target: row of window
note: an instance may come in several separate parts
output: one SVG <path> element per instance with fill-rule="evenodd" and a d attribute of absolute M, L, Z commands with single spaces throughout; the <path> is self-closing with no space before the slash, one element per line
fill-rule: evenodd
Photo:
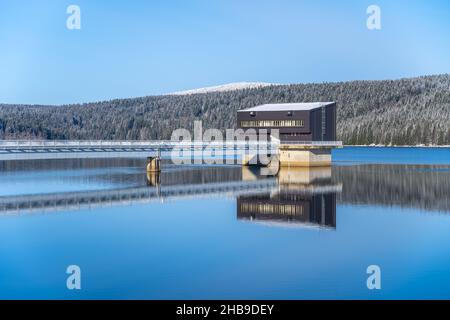
<path fill-rule="evenodd" d="M 241 127 L 304 127 L 304 121 L 302 120 L 255 120 L 251 121 L 241 121 Z"/>
<path fill-rule="evenodd" d="M 241 203 L 240 210 L 243 213 L 250 213 L 269 214 L 292 215 L 303 215 L 304 211 L 303 206 L 299 205 L 281 204 L 259 203 Z"/>

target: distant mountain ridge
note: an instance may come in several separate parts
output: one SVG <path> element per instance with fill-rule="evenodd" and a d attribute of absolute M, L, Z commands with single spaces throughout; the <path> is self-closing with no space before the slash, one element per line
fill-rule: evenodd
<path fill-rule="evenodd" d="M 386 145 L 450 145 L 450 74 L 437 75 L 394 80 L 278 85 L 269 85 L 226 90 L 200 91 L 188 93 L 114 100 L 91 103 L 55 106 L 10 105 L 0 104 L 0 139 L 106 139 L 127 140 L 170 139 L 173 129 L 184 128 L 191 130 L 194 120 L 203 120 L 203 128 L 214 128 L 223 129 L 236 127 L 236 110 L 267 103 L 310 102 L 317 101 L 336 101 L 338 106 L 337 121 L 337 137 L 346 144 L 355 145 L 379 144 Z"/>
<path fill-rule="evenodd" d="M 259 88 L 273 85 L 277 85 L 275 84 L 260 82 L 238 82 L 232 83 L 222 85 L 200 88 L 189 90 L 181 91 L 168 94 L 169 95 L 180 95 L 201 94 L 213 92 L 224 92 L 237 90 L 250 89 Z"/>

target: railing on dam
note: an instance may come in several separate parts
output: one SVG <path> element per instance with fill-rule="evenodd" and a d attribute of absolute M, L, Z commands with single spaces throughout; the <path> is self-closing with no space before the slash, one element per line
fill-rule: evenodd
<path fill-rule="evenodd" d="M 182 149 L 186 148 L 191 149 L 219 148 L 230 149 L 249 149 L 272 148 L 277 148 L 279 143 L 273 142 L 251 141 L 217 142 L 189 141 L 172 141 L 166 140 L 144 141 L 118 141 L 96 140 L 46 140 L 18 140 L 14 141 L 4 140 L 0 140 L 0 150 L 25 149 L 37 149 L 42 148 L 46 149 L 50 148 L 55 149 L 91 148 L 130 149 L 152 149 L 171 150 L 177 148 Z"/>
<path fill-rule="evenodd" d="M 165 140 L 143 141 L 119 141 L 97 140 L 0 140 L 0 160 L 41 159 L 66 158 L 89 157 L 105 158 L 131 156 L 150 156 L 156 153 L 178 151 L 209 151 L 221 153 L 228 156 L 235 155 L 241 155 L 245 152 L 264 154 L 273 154 L 281 147 L 330 148 L 343 146 L 341 141 L 291 141 L 287 142 L 273 141 L 257 141 L 251 140 L 219 141 L 206 142 L 204 141 L 173 141 Z"/>
<path fill-rule="evenodd" d="M 164 140 L 142 141 L 133 141 L 127 140 L 119 141 L 97 140 L 0 140 L 0 149 L 23 148 L 65 148 L 74 147 L 78 148 L 91 147 L 129 148 L 147 148 L 151 147 L 171 149 L 176 148 L 205 148 L 209 147 L 214 148 L 259 148 L 266 147 L 277 148 L 280 144 L 314 146 L 324 146 L 337 147 L 342 146 L 342 141 L 290 141 L 286 142 L 272 141 L 268 142 L 264 141 L 254 141 L 250 140 L 246 141 L 217 142 L 191 141 L 178 141 Z"/>

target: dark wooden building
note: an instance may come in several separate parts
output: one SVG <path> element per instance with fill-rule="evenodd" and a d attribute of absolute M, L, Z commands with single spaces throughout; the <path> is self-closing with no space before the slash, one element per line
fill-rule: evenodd
<path fill-rule="evenodd" d="M 261 129 L 267 129 L 268 132 L 272 129 L 279 129 L 280 141 L 336 141 L 336 102 L 314 102 L 311 103 L 266 104 L 238 111 L 237 116 L 238 127 L 245 130 L 250 129 L 256 129 L 257 133 Z"/>

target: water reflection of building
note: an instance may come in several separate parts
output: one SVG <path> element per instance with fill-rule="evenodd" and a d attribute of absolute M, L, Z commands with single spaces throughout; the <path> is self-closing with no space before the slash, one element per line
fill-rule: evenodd
<path fill-rule="evenodd" d="M 245 195 L 237 197 L 237 219 L 248 220 L 255 222 L 262 222 L 273 225 L 300 226 L 311 226 L 336 229 L 336 193 L 341 191 L 342 186 L 331 181 L 331 168 L 282 168 L 278 173 L 278 188 L 272 192 L 263 194 L 253 195 Z M 243 178 L 252 179 L 258 179 L 258 173 L 244 167 Z"/>

